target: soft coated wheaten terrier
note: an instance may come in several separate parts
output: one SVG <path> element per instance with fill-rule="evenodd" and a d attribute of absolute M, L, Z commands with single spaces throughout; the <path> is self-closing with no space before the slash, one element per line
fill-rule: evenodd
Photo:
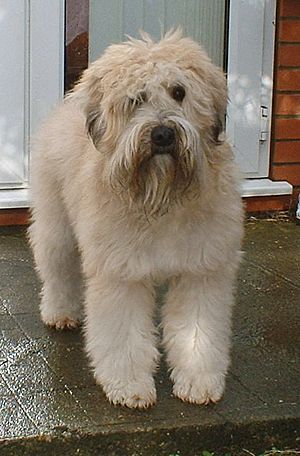
<path fill-rule="evenodd" d="M 88 68 L 77 85 L 42 128 L 36 140 L 32 157 L 32 224 L 30 228 L 30 238 L 38 271 L 43 283 L 40 309 L 43 322 L 56 328 L 72 328 L 78 325 L 84 313 L 86 346 L 96 379 L 112 403 L 143 408 L 155 403 L 156 393 L 153 376 L 158 362 L 157 336 L 153 320 L 155 304 L 154 283 L 169 279 L 169 288 L 162 314 L 163 341 L 174 384 L 173 393 L 183 400 L 200 404 L 218 401 L 223 393 L 229 358 L 234 279 L 239 261 L 242 231 L 242 206 L 239 191 L 239 180 L 231 149 L 222 130 L 227 99 L 225 78 L 221 70 L 215 67 L 200 46 L 177 31 L 168 32 L 161 41 L 155 42 L 147 35 L 108 48 L 102 57 Z M 81 289 L 85 295 L 84 311 L 81 310 Z"/>

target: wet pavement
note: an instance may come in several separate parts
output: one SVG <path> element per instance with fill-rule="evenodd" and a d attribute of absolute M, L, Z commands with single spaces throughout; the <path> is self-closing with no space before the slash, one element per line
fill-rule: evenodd
<path fill-rule="evenodd" d="M 204 407 L 182 403 L 171 396 L 171 385 L 163 362 L 156 379 L 158 391 L 158 403 L 154 408 L 144 411 L 137 411 L 111 406 L 106 400 L 100 388 L 94 384 L 83 349 L 81 330 L 57 332 L 46 328 L 40 321 L 38 310 L 38 297 L 40 285 L 35 274 L 24 230 L 20 228 L 0 228 L 0 455 L 120 455 L 162 456 L 167 455 L 194 456 L 201 455 L 203 450 L 212 451 L 219 455 L 229 452 L 233 455 L 246 454 L 243 449 L 257 453 L 273 446 L 300 449 L 300 362 L 300 227 L 289 221 L 248 221 L 246 225 L 245 254 L 239 276 L 234 321 L 232 363 L 224 399 L 219 404 Z"/>

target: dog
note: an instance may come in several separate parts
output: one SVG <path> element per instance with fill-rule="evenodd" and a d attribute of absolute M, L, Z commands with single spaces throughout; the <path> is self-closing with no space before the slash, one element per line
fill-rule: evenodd
<path fill-rule="evenodd" d="M 126 42 L 111 45 L 100 58 L 90 65 L 74 88 L 41 128 L 33 146 L 31 168 L 32 221 L 29 236 L 42 286 L 40 309 L 43 323 L 58 329 L 77 327 L 84 318 L 85 346 L 97 383 L 101 385 L 109 401 L 132 408 L 145 408 L 157 402 L 154 375 L 159 361 L 158 336 L 153 320 L 155 305 L 154 287 L 162 281 L 168 281 L 169 287 L 161 314 L 162 345 L 166 351 L 174 395 L 184 401 L 200 404 L 219 401 L 223 393 L 230 360 L 231 319 L 236 274 L 240 258 L 240 246 L 243 233 L 243 211 L 240 193 L 240 179 L 231 148 L 224 132 L 224 119 L 227 101 L 226 82 L 223 72 L 213 64 L 201 46 L 177 29 L 167 33 L 157 42 L 144 32 L 140 39 L 129 38 Z"/>

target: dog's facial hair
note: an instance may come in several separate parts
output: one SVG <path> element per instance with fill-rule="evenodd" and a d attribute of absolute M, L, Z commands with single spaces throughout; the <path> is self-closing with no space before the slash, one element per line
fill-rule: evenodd
<path fill-rule="evenodd" d="M 163 124 L 173 128 L 175 132 L 175 143 L 165 153 L 155 153 L 151 144 L 151 130 L 158 125 L 157 120 L 149 121 L 149 115 L 144 108 L 145 113 L 132 120 L 120 141 L 119 145 L 112 160 L 110 178 L 111 185 L 119 193 L 129 197 L 131 202 L 142 206 L 147 216 L 158 216 L 165 213 L 173 202 L 180 202 L 187 194 L 191 193 L 193 185 L 197 179 L 197 170 L 199 166 L 199 157 L 200 143 L 197 131 L 184 119 L 174 113 L 160 113 L 160 119 L 164 119 Z"/>

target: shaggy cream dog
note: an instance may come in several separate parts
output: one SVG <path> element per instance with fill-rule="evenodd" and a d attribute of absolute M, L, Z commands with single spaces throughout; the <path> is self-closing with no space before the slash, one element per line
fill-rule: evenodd
<path fill-rule="evenodd" d="M 183 400 L 200 404 L 218 401 L 222 395 L 229 362 L 231 319 L 234 280 L 240 256 L 240 244 L 242 233 L 242 210 L 237 173 L 231 150 L 222 131 L 227 96 L 225 79 L 221 71 L 215 67 L 200 46 L 177 31 L 168 32 L 161 41 L 156 43 L 144 33 L 141 40 L 131 39 L 125 43 L 110 46 L 101 58 L 88 68 L 77 85 L 42 128 L 32 153 L 32 219 L 30 237 L 38 271 L 43 283 L 40 309 L 43 322 L 58 329 L 77 327 L 84 313 L 86 346 L 96 379 L 112 403 L 143 408 L 156 403 L 156 393 L 153 375 L 158 363 L 157 336 L 153 321 L 155 302 L 154 283 L 169 279 L 169 288 L 162 314 L 163 341 L 174 384 L 173 393 Z M 84 288 L 84 312 L 81 307 L 81 289 Z"/>

